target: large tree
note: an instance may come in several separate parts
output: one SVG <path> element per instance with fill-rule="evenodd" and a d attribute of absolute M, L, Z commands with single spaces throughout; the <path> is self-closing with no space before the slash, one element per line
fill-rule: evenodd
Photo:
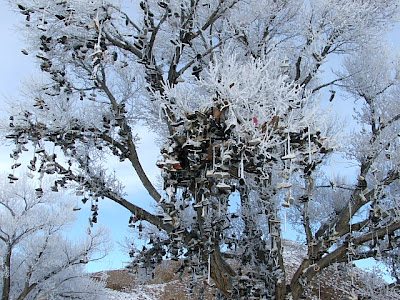
<path fill-rule="evenodd" d="M 104 292 L 104 285 L 100 282 L 96 282 L 85 272 L 84 265 L 90 261 L 101 259 L 107 252 L 108 247 L 106 234 L 104 230 L 97 230 L 87 235 L 85 241 L 73 242 L 66 239 L 63 232 L 72 222 L 76 213 L 71 207 L 75 201 L 66 199 L 60 200 L 61 195 L 50 191 L 44 184 L 40 187 L 33 185 L 32 179 L 22 178 L 17 182 L 10 184 L 4 173 L 0 180 L 1 189 L 0 200 L 0 288 L 2 300 L 19 299 L 65 299 L 69 298 L 80 299 L 98 299 Z"/>
<path fill-rule="evenodd" d="M 153 234 L 141 253 L 131 252 L 142 268 L 151 268 L 167 252 L 174 258 L 185 257 L 184 263 L 194 274 L 212 278 L 220 292 L 227 298 L 255 297 L 266 291 L 276 300 L 291 295 L 295 300 L 300 298 L 305 287 L 321 270 L 335 263 L 351 263 L 359 259 L 379 256 L 399 246 L 398 152 L 399 90 L 397 77 L 398 65 L 386 49 L 383 38 L 386 32 L 398 20 L 399 6 L 397 1 L 351 0 L 315 0 L 311 1 L 239 0 L 125 1 L 122 6 L 107 0 L 80 1 L 76 0 L 54 1 L 22 0 L 9 2 L 25 16 L 27 47 L 22 53 L 35 55 L 45 76 L 44 82 L 33 83 L 26 91 L 27 99 L 14 104 L 6 137 L 17 146 L 11 155 L 17 160 L 29 141 L 34 147 L 34 158 L 28 167 L 41 173 L 57 174 L 56 188 L 74 182 L 84 202 L 108 199 L 133 212 L 130 222 L 141 221 L 139 230 L 148 225 L 161 231 L 161 235 Z M 128 160 L 160 211 L 154 213 L 129 201 L 116 174 L 108 172 L 103 160 L 113 155 L 121 161 Z M 281 230 L 283 209 L 295 217 L 293 224 L 301 229 L 308 247 L 308 254 L 292 278 L 287 277 L 283 264 Z M 158 164 L 164 184 L 159 191 L 145 173 L 138 156 L 135 128 L 137 123 L 157 132 L 164 142 Z M 356 121 L 361 126 L 348 143 L 340 136 L 338 124 L 317 106 L 320 101 L 333 100 L 340 87 L 351 105 L 356 100 L 361 104 Z M 322 167 L 330 154 L 343 150 L 356 163 L 357 175 L 344 182 L 321 175 Z M 336 72 L 322 76 L 329 58 L 337 60 Z M 96 204 L 92 221 L 97 222 Z"/>

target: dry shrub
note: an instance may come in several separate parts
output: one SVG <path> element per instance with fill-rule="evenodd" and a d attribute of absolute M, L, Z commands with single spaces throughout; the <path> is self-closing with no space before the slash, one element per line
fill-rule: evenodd
<path fill-rule="evenodd" d="M 91 276 L 95 279 L 101 280 L 102 277 L 105 272 L 106 276 L 106 288 L 107 288 L 119 291 L 123 291 L 131 288 L 136 285 L 137 285 L 136 280 L 136 276 L 126 270 L 110 270 L 108 271 L 107 271 L 95 273 Z"/>

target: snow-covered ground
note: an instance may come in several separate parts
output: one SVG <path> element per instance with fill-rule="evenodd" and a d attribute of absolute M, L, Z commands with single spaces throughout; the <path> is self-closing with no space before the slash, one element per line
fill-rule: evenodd
<path fill-rule="evenodd" d="M 116 300 L 156 300 L 160 299 L 161 300 L 160 295 L 164 288 L 165 284 L 153 284 L 149 285 L 140 285 L 128 292 L 114 291 L 116 290 L 106 289 L 105 299 Z"/>
<path fill-rule="evenodd" d="M 130 299 L 134 300 L 139 299 L 151 299 L 146 295 L 140 294 L 142 295 L 137 294 L 135 295 L 130 293 L 126 293 L 112 290 L 107 289 L 106 296 L 108 299 L 119 300 L 126 300 Z"/>
<path fill-rule="evenodd" d="M 107 290 L 105 299 L 116 300 L 156 300 L 153 295 L 148 294 L 144 291 L 136 291 L 136 290 L 131 293 L 122 292 L 108 289 Z"/>

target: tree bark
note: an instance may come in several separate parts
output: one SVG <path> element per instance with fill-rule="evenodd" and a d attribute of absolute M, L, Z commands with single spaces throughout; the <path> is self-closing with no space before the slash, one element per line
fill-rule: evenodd
<path fill-rule="evenodd" d="M 152 198 L 156 201 L 158 202 L 161 200 L 161 196 L 150 181 L 142 167 L 137 153 L 136 148 L 131 139 L 128 143 L 129 151 L 129 160 L 131 161 L 132 165 L 133 166 L 143 185 L 149 193 Z"/>
<path fill-rule="evenodd" d="M 12 245 L 8 245 L 6 251 L 5 259 L 4 262 L 5 270 L 6 270 L 3 275 L 3 285 L 2 296 L 1 300 L 9 300 L 10 294 L 11 278 L 10 276 L 11 272 L 10 268 L 11 264 Z"/>
<path fill-rule="evenodd" d="M 281 233 L 279 233 L 279 238 L 277 242 L 278 250 L 278 263 L 280 268 L 283 273 L 283 279 L 280 279 L 276 280 L 276 300 L 283 300 L 285 299 L 286 291 L 286 275 L 283 258 L 283 250 L 281 237 Z"/>
<path fill-rule="evenodd" d="M 35 283 L 31 285 L 27 285 L 23 291 L 18 297 L 16 300 L 21 300 L 25 299 L 25 298 L 37 285 L 37 283 Z"/>
<path fill-rule="evenodd" d="M 212 254 L 211 255 L 211 265 L 210 276 L 214 281 L 218 289 L 229 299 L 232 297 L 233 278 L 236 274 L 230 266 L 222 257 L 219 247 L 215 246 Z"/>

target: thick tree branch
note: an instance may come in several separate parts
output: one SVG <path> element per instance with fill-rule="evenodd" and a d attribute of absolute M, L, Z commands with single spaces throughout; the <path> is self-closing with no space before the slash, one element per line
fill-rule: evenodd
<path fill-rule="evenodd" d="M 168 224 L 164 224 L 161 218 L 154 215 L 139 207 L 128 201 L 122 197 L 110 191 L 109 191 L 104 194 L 109 198 L 122 206 L 126 208 L 131 212 L 140 220 L 148 221 L 150 223 L 154 225 L 158 228 L 160 228 L 164 230 L 169 233 L 173 231 L 173 226 Z"/>
<path fill-rule="evenodd" d="M 110 143 L 116 145 L 120 149 L 122 153 L 127 153 L 128 158 L 138 175 L 141 181 L 153 199 L 158 202 L 161 200 L 161 196 L 155 188 L 147 176 L 140 162 L 136 148 L 133 142 L 132 129 L 127 123 L 125 117 L 119 112 L 119 108 L 117 100 L 109 89 L 106 83 L 104 71 L 103 69 L 103 79 L 100 81 L 101 87 L 111 101 L 114 112 L 117 116 L 117 113 L 122 119 L 118 120 L 119 126 L 123 129 L 127 136 L 127 141 L 125 145 L 120 144 L 122 143 L 117 143 L 109 137 L 103 134 L 102 136 L 104 140 L 108 141 Z"/>
<path fill-rule="evenodd" d="M 150 40 L 148 44 L 148 48 L 146 49 L 148 52 L 149 53 L 153 53 L 153 49 L 157 34 L 159 31 L 161 26 L 167 19 L 168 15 L 168 11 L 167 10 L 155 28 L 153 28 L 151 35 Z"/>
<path fill-rule="evenodd" d="M 180 76 L 189 68 L 196 62 L 197 58 L 195 59 L 193 59 L 190 61 L 184 66 L 176 73 L 176 77 L 178 77 Z M 202 58 L 212 53 L 212 51 L 219 47 L 224 43 L 222 41 L 211 47 L 206 51 L 202 54 L 201 53 L 201 58 Z"/>
<path fill-rule="evenodd" d="M 117 47 L 128 51 L 135 55 L 138 59 L 142 59 L 143 57 L 142 52 L 135 47 L 127 41 L 123 40 L 122 41 L 115 38 L 109 33 L 108 33 L 106 29 L 103 32 L 107 39 L 109 41 L 115 46 Z"/>
<path fill-rule="evenodd" d="M 235 6 L 240 0 L 236 0 L 234 1 L 228 6 L 224 9 L 222 9 L 222 4 L 226 1 L 222 0 L 218 0 L 219 2 L 218 6 L 201 28 L 198 32 L 194 34 L 193 38 L 196 38 L 199 34 L 200 36 L 201 32 L 206 30 L 211 26 L 228 10 Z"/>

